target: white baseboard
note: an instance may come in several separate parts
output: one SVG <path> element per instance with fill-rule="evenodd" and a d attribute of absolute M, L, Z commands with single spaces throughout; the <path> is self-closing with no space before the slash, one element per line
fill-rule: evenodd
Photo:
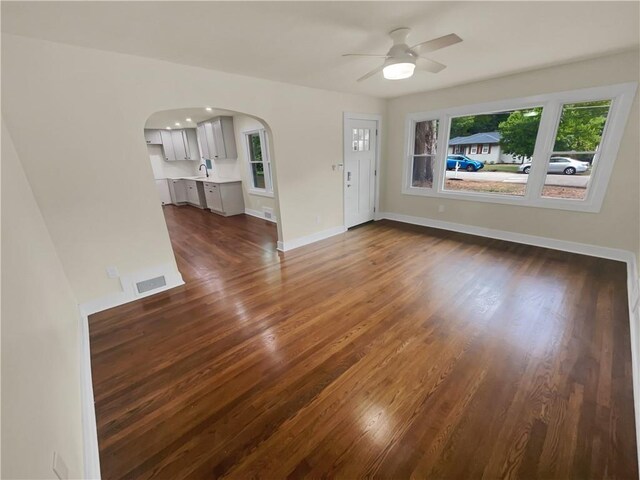
<path fill-rule="evenodd" d="M 83 438 L 83 448 L 84 478 L 94 480 L 99 480 L 101 477 L 99 451 L 95 410 L 95 403 L 93 391 L 88 317 L 82 314 L 79 316 L 80 352 L 80 357 L 81 410 Z"/>
<path fill-rule="evenodd" d="M 490 238 L 552 249 L 621 261 L 628 263 L 635 258 L 634 254 L 625 250 L 580 243 L 506 231 L 425 218 L 386 212 L 381 212 L 376 216 L 376 220 L 387 219 L 412 224 Z"/>
<path fill-rule="evenodd" d="M 264 216 L 264 212 L 263 212 L 256 210 L 245 208 L 245 214 L 269 221 L 273 223 L 277 223 L 277 218 L 276 220 L 275 216 L 271 218 L 267 218 Z"/>
<path fill-rule="evenodd" d="M 112 293 L 103 297 L 85 302 L 79 305 L 81 314 L 88 316 L 95 313 L 171 289 L 184 284 L 182 277 L 174 264 L 165 264 L 148 268 L 128 274 L 120 276 L 121 291 Z M 147 279 L 156 277 L 164 275 L 166 284 L 164 286 L 142 294 L 138 293 L 135 287 L 135 283 Z"/>
<path fill-rule="evenodd" d="M 634 396 L 634 403 L 637 445 L 638 445 L 638 460 L 640 465 L 640 319 L 640 282 L 637 261 L 635 253 L 624 250 L 542 237 L 456 223 L 386 212 L 379 212 L 376 216 L 376 220 L 387 219 L 417 225 L 452 231 L 546 248 L 580 254 L 625 262 L 627 266 L 627 280 L 632 362 L 632 380 Z"/>
<path fill-rule="evenodd" d="M 304 237 L 297 238 L 283 242 L 278 240 L 277 249 L 284 252 L 310 244 L 345 232 L 347 229 L 343 226 L 339 226 L 312 234 Z"/>

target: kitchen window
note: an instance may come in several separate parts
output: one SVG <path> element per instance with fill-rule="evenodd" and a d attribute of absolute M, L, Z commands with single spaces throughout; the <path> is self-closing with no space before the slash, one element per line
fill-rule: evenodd
<path fill-rule="evenodd" d="M 431 196 L 464 200 L 592 212 L 600 210 L 638 83 L 616 85 L 555 93 L 408 115 L 406 121 L 406 147 L 402 194 Z M 464 145 L 468 146 L 467 153 L 491 153 L 490 164 L 478 157 L 466 157 Z M 425 136 L 421 125 L 430 125 L 430 135 Z"/>
<path fill-rule="evenodd" d="M 269 157 L 266 134 L 265 129 L 255 131 L 245 132 L 245 142 L 248 164 L 250 183 L 249 193 L 259 195 L 273 197 L 273 191 L 271 165 Z"/>

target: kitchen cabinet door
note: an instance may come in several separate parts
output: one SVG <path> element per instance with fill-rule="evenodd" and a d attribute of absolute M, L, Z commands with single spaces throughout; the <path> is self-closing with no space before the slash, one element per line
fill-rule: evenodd
<path fill-rule="evenodd" d="M 205 128 L 205 136 L 207 143 L 207 148 L 209 155 L 209 159 L 217 159 L 218 157 L 217 148 L 214 140 L 213 125 L 211 122 L 207 122 L 204 124 Z"/>
<path fill-rule="evenodd" d="M 152 145 L 162 145 L 162 141 L 161 134 L 160 130 L 149 129 L 145 129 L 144 132 L 145 139 L 147 144 Z"/>
<path fill-rule="evenodd" d="M 217 184 L 209 183 L 205 183 L 205 192 L 206 204 L 207 208 L 222 213 L 223 211 L 223 207 L 221 195 L 220 190 L 220 186 Z"/>
<path fill-rule="evenodd" d="M 206 137 L 205 124 L 200 124 L 197 128 L 197 138 L 202 154 L 203 159 L 211 159 L 208 147 L 208 142 Z"/>
<path fill-rule="evenodd" d="M 184 130 L 172 130 L 171 133 L 172 141 L 176 160 L 188 160 L 186 140 Z"/>
<path fill-rule="evenodd" d="M 177 204 L 183 203 L 187 203 L 188 200 L 186 186 L 184 180 L 174 179 L 169 180 L 169 186 L 172 203 Z"/>
<path fill-rule="evenodd" d="M 165 160 L 169 161 L 173 161 L 177 160 L 176 155 L 173 144 L 172 131 L 166 130 L 162 130 L 160 131 L 162 143 L 165 156 Z"/>
<path fill-rule="evenodd" d="M 223 129 L 221 120 L 222 119 L 218 118 L 211 122 L 212 126 L 213 140 L 215 147 L 215 159 L 226 159 L 227 157 L 225 145 L 225 139 L 223 135 Z"/>
<path fill-rule="evenodd" d="M 187 202 L 192 205 L 200 207 L 200 201 L 197 186 L 197 182 L 193 180 L 185 180 L 186 189 L 187 197 Z"/>

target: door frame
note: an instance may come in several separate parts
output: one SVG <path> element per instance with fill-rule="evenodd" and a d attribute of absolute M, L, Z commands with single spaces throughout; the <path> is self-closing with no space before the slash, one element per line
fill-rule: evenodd
<path fill-rule="evenodd" d="M 375 156 L 375 160 L 374 203 L 374 220 L 378 220 L 379 212 L 380 171 L 381 146 L 382 128 L 382 114 L 355 113 L 351 112 L 343 112 L 343 145 L 342 174 L 341 178 L 342 184 L 343 214 L 343 227 L 347 230 L 346 221 L 346 168 L 345 170 L 347 152 L 350 152 L 351 142 L 351 135 L 347 128 L 347 120 L 366 120 L 375 121 L 377 131 L 375 145 L 376 149 Z"/>

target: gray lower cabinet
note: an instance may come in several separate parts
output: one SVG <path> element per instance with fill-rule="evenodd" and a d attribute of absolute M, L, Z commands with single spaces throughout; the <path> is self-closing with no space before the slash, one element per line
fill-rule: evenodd
<path fill-rule="evenodd" d="M 187 203 L 188 200 L 186 187 L 185 180 L 177 179 L 169 179 L 168 182 L 172 203 L 177 204 Z"/>
<path fill-rule="evenodd" d="M 205 208 L 200 198 L 199 189 L 202 189 L 202 186 L 199 186 L 197 181 L 193 180 L 184 180 L 186 187 L 187 198 L 187 202 L 192 205 L 201 208 Z"/>
<path fill-rule="evenodd" d="M 236 215 L 244 213 L 244 202 L 242 190 L 242 185 L 239 180 L 238 182 L 218 183 L 204 182 L 204 191 L 206 202 L 206 207 L 216 213 L 226 216 Z"/>

